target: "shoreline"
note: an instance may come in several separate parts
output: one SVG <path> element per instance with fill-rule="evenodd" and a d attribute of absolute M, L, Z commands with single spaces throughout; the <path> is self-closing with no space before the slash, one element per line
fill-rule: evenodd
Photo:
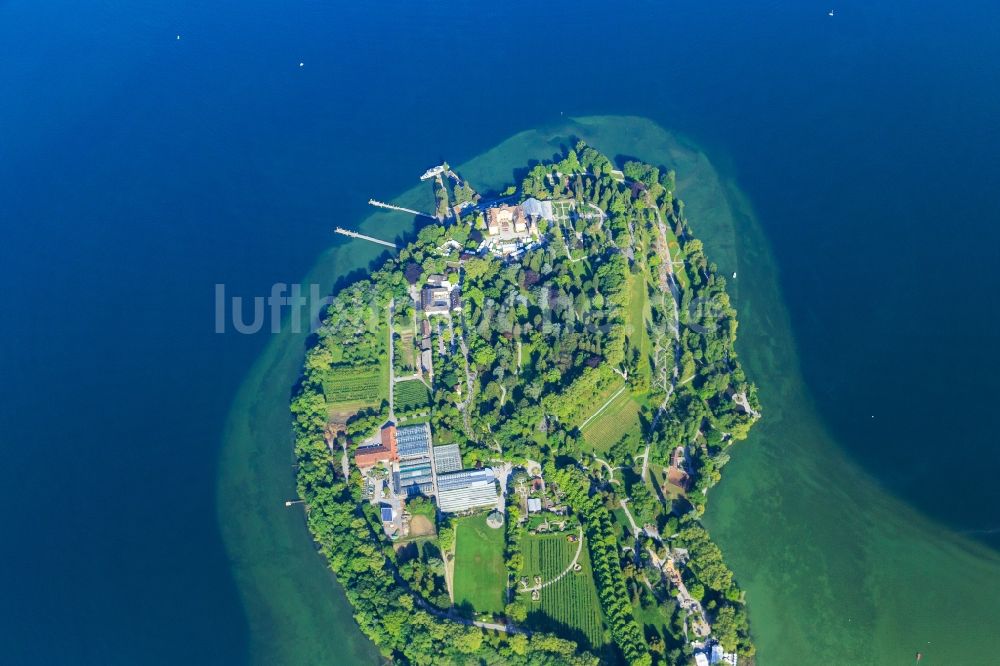
<path fill-rule="evenodd" d="M 744 194 L 729 180 L 721 182 L 736 234 L 741 280 L 754 286 L 734 293 L 742 324 L 737 346 L 748 372 L 758 383 L 767 415 L 735 451 L 704 518 L 748 594 L 751 622 L 761 663 L 794 663 L 796 653 L 813 655 L 817 661 L 848 660 L 859 664 L 904 663 L 918 651 L 939 663 L 971 663 L 983 653 L 984 639 L 975 629 L 977 617 L 1000 614 L 1000 587 L 995 583 L 1000 575 L 1000 553 L 924 516 L 882 487 L 875 477 L 859 466 L 830 434 L 802 374 L 800 358 L 769 243 Z M 789 586 L 788 570 L 801 572 Z"/>
<path fill-rule="evenodd" d="M 739 271 L 731 289 L 742 323 L 738 348 L 749 375 L 759 384 L 767 415 L 734 453 L 721 482 L 715 488 L 704 520 L 748 595 L 751 623 L 762 663 L 790 663 L 797 653 L 867 664 L 912 657 L 917 636 L 932 635 L 933 645 L 952 643 L 951 660 L 981 653 L 984 641 L 961 616 L 977 610 L 970 602 L 956 608 L 943 595 L 975 597 L 980 609 L 1000 614 L 1000 590 L 985 587 L 976 575 L 938 582 L 930 603 L 918 592 L 927 590 L 927 561 L 934 560 L 938 574 L 987 569 L 998 580 L 1000 557 L 986 548 L 932 524 L 879 489 L 870 477 L 848 460 L 826 432 L 803 380 L 768 241 L 749 210 L 740 210 L 741 194 L 718 174 L 694 144 L 643 119 L 631 117 L 584 118 L 517 134 L 460 167 L 469 179 L 486 187 L 500 185 L 489 162 L 519 165 L 537 156 L 547 157 L 568 131 L 611 154 L 629 154 L 677 169 L 679 197 L 686 201 L 694 229 L 724 274 Z M 333 577 L 313 549 L 302 516 L 280 506 L 279 491 L 295 490 L 291 467 L 278 472 L 265 466 L 291 461 L 292 451 L 286 399 L 304 353 L 301 343 L 282 335 L 271 340 L 239 389 L 229 415 L 219 463 L 218 517 L 247 613 L 254 661 L 304 659 L 292 643 L 308 643 L 311 660 L 337 653 L 340 663 L 376 663 L 381 660 L 356 626 L 338 584 L 331 595 L 321 590 Z M 339 242 L 320 256 L 305 280 L 331 286 L 340 275 L 363 267 L 382 252 Z M 377 213 L 365 218 L 358 229 L 397 229 L 405 234 L 411 227 L 408 217 Z M 940 631 L 944 614 L 957 615 L 955 627 L 967 626 L 961 640 Z M 824 504 L 839 502 L 858 510 L 853 523 Z M 851 491 L 822 486 L 830 472 Z M 864 575 L 860 585 L 846 592 L 837 587 L 858 577 Z M 923 617 L 904 621 L 913 606 L 924 607 Z M 923 550 L 924 561 L 907 561 L 914 551 Z M 346 643 L 352 647 L 351 662 L 340 652 Z M 766 544 L 754 539 L 755 532 L 770 534 Z M 417 187 L 393 199 L 405 203 Z M 786 625 L 784 617 L 799 618 L 798 626 Z M 899 588 L 924 586 L 904 596 Z M 809 526 L 818 518 L 823 526 L 816 531 Z M 335 637 L 332 622 L 342 627 Z"/>

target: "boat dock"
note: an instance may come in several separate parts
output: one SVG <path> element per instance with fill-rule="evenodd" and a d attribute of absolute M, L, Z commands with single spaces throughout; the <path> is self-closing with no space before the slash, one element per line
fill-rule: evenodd
<path fill-rule="evenodd" d="M 446 166 L 443 164 L 427 169 L 423 175 L 420 178 L 421 181 L 426 181 L 436 177 L 446 170 Z"/>
<path fill-rule="evenodd" d="M 416 216 L 420 216 L 432 219 L 437 219 L 432 215 L 412 209 L 399 206 L 379 201 L 371 198 L 368 203 L 372 206 L 385 209 L 408 213 Z"/>
<path fill-rule="evenodd" d="M 352 231 L 340 227 L 336 227 L 334 231 L 339 234 L 375 243 L 395 249 L 397 247 L 394 243 L 369 236 Z"/>

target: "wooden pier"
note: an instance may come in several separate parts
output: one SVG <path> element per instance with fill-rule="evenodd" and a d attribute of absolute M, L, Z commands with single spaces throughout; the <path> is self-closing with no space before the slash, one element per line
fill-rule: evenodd
<path fill-rule="evenodd" d="M 369 236 L 352 231 L 340 227 L 336 227 L 334 231 L 339 234 L 354 238 L 360 239 L 375 243 L 395 249 L 397 247 L 394 243 Z"/>
<path fill-rule="evenodd" d="M 379 201 L 371 198 L 368 203 L 372 206 L 390 210 L 408 213 L 416 216 L 420 216 L 432 219 L 437 219 L 432 215 L 412 209 L 399 206 Z"/>

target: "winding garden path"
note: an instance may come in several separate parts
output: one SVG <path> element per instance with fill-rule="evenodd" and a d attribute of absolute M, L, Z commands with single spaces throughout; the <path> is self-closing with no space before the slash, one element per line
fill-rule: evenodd
<path fill-rule="evenodd" d="M 649 433 L 655 432 L 660 418 L 665 412 L 678 380 L 678 369 L 681 357 L 681 350 L 679 328 L 679 311 L 681 304 L 680 291 L 675 280 L 673 269 L 674 260 L 670 252 L 666 231 L 666 226 L 655 202 L 650 202 L 650 206 L 656 217 L 658 233 L 657 240 L 667 261 L 660 264 L 660 281 L 661 291 L 669 289 L 673 306 L 672 332 L 674 337 L 674 360 L 672 373 L 665 387 L 666 391 L 666 396 L 655 415 Z M 651 440 L 648 440 L 645 448 L 641 477 L 645 481 L 648 475 L 648 465 Z"/>
<path fill-rule="evenodd" d="M 640 530 L 632 515 L 627 506 L 626 500 L 622 499 L 623 500 L 619 500 L 620 505 L 629 521 L 631 525 L 634 537 L 638 537 L 640 533 Z"/>
<path fill-rule="evenodd" d="M 578 539 L 578 548 L 572 560 L 566 568 L 559 574 L 553 578 L 529 588 L 523 588 L 520 592 L 530 592 L 539 591 L 544 588 L 557 582 L 573 570 L 576 565 L 581 554 L 584 541 L 583 529 L 580 525 Z"/>
<path fill-rule="evenodd" d="M 595 456 L 594 459 L 595 461 L 607 469 L 609 476 L 608 483 L 617 483 L 614 477 L 614 471 L 619 467 L 614 467 L 608 462 L 602 459 Z"/>

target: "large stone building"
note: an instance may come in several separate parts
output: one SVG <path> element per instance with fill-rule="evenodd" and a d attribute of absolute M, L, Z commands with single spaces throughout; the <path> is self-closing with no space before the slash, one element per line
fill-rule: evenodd
<path fill-rule="evenodd" d="M 492 236 L 499 235 L 505 237 L 528 233 L 528 220 L 523 208 L 519 206 L 502 205 L 487 209 L 486 213 L 487 231 Z"/>
<path fill-rule="evenodd" d="M 486 209 L 486 220 L 487 234 L 479 248 L 480 252 L 489 251 L 496 255 L 507 258 L 516 258 L 540 242 L 538 223 L 546 214 L 551 215 L 551 203 L 528 200 L 534 202 L 531 206 L 519 205 L 513 206 L 504 204 Z M 540 214 L 530 216 L 528 209 Z"/>
<path fill-rule="evenodd" d="M 380 430 L 380 444 L 359 447 L 355 453 L 355 462 L 358 468 L 369 468 L 381 462 L 391 463 L 399 460 L 397 445 L 397 430 L 394 423 L 389 422 Z"/>
<path fill-rule="evenodd" d="M 425 285 L 421 291 L 421 308 L 427 314 L 433 314 L 444 313 L 461 308 L 460 289 L 458 285 L 453 285 L 445 275 L 435 274 L 428 277 Z"/>

